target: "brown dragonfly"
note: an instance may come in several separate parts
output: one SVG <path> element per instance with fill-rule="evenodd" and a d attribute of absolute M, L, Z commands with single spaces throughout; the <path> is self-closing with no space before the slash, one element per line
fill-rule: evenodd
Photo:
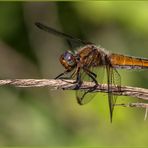
<path fill-rule="evenodd" d="M 97 47 L 94 43 L 89 42 L 79 39 L 67 34 L 63 33 L 52 28 L 44 25 L 40 23 L 35 23 L 36 26 L 41 29 L 48 32 L 58 36 L 63 37 L 69 41 L 72 41 L 83 44 L 83 47 L 79 47 L 76 51 L 70 50 L 65 51 L 60 57 L 59 59 L 61 63 L 64 67 L 65 71 L 56 77 L 56 79 L 61 78 L 72 78 L 76 80 L 76 88 L 75 86 L 76 92 L 76 97 L 79 104 L 82 105 L 87 103 L 94 97 L 96 93 L 93 93 L 93 92 L 101 81 L 104 75 L 104 70 L 102 69 L 106 69 L 107 79 L 108 89 L 107 94 L 108 92 L 108 98 L 110 114 L 110 119 L 112 123 L 113 110 L 116 102 L 116 100 L 117 96 L 113 95 L 111 87 L 113 86 L 117 87 L 119 93 L 121 90 L 121 79 L 120 75 L 117 70 L 118 69 L 147 69 L 148 67 L 148 58 L 141 58 L 129 56 L 113 53 L 108 52 L 108 51 L 101 47 Z M 83 82 L 84 81 L 90 81 L 94 82 L 94 86 L 92 87 L 88 90 L 80 90 L 79 88 Z M 67 75 L 70 74 L 70 76 L 68 77 L 64 77 L 62 76 Z"/>

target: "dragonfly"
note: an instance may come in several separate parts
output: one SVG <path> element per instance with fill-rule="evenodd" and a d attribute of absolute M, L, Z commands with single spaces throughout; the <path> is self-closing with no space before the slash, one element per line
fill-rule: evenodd
<path fill-rule="evenodd" d="M 35 25 L 40 29 L 60 37 L 64 38 L 69 42 L 75 42 L 80 44 L 83 45 L 76 50 L 71 49 L 67 50 L 60 56 L 59 60 L 65 69 L 65 71 L 60 74 L 55 79 L 62 78 L 60 79 L 67 78 L 71 79 L 69 78 L 75 79 L 76 87 L 75 86 L 77 102 L 81 105 L 88 103 L 89 101 L 93 99 L 96 93 L 93 93 L 96 88 L 101 81 L 104 75 L 105 70 L 106 71 L 107 79 L 108 91 L 107 89 L 109 107 L 110 115 L 110 121 L 112 122 L 113 113 L 114 107 L 116 103 L 117 96 L 112 93 L 112 86 L 113 86 L 117 87 L 117 91 L 121 93 L 121 77 L 119 73 L 118 74 L 118 69 L 147 69 L 148 67 L 148 58 L 142 58 L 124 55 L 110 52 L 105 49 L 101 47 L 96 46 L 94 43 L 87 41 L 82 40 L 65 33 L 59 31 L 51 27 L 50 27 L 36 21 Z M 86 90 L 79 89 L 80 87 L 84 81 L 89 81 L 94 82 L 94 86 Z M 68 77 L 63 77 L 67 75 L 70 74 Z"/>

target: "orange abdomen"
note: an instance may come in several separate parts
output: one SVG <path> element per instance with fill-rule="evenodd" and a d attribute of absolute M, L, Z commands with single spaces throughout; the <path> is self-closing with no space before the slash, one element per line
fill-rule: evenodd
<path fill-rule="evenodd" d="M 148 59 L 134 57 L 126 56 L 118 54 L 111 54 L 110 57 L 111 63 L 113 66 L 114 67 L 119 68 L 134 69 L 141 69 L 148 68 Z"/>

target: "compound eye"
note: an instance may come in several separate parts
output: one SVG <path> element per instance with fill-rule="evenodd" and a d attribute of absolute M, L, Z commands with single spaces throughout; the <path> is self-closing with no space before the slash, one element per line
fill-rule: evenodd
<path fill-rule="evenodd" d="M 72 54 L 73 53 L 67 52 L 65 52 L 64 55 L 65 62 L 66 60 L 68 64 L 72 66 L 73 65 L 75 64 L 74 58 Z"/>
<path fill-rule="evenodd" d="M 64 53 L 64 58 L 66 61 L 70 61 L 72 58 L 72 57 L 71 53 L 67 52 Z"/>

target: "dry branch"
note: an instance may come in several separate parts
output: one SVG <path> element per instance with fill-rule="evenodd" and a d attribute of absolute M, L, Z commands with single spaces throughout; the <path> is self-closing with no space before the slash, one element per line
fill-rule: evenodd
<path fill-rule="evenodd" d="M 115 104 L 115 106 L 129 107 L 134 107 L 141 108 L 145 108 L 145 111 L 144 120 L 146 120 L 148 115 L 148 104 L 146 103 L 142 103 L 136 102 L 138 103 L 133 103 L 123 104 L 125 103 L 119 104 Z"/>
<path fill-rule="evenodd" d="M 64 80 L 56 79 L 58 80 L 52 79 L 10 79 L 6 80 L 0 80 L 0 86 L 5 86 L 3 85 L 8 86 L 23 87 L 49 87 L 53 89 L 59 89 L 70 90 L 74 90 L 76 84 L 74 80 Z M 116 88 L 118 87 L 112 86 L 112 93 L 116 95 L 123 96 L 129 96 L 134 97 L 145 100 L 148 100 L 148 89 L 141 88 L 135 87 L 125 86 L 121 86 L 121 91 L 120 91 Z M 107 93 L 108 91 L 108 85 L 106 84 L 99 84 L 95 91 L 96 92 L 103 92 Z M 84 82 L 80 88 L 78 89 L 83 89 L 87 90 L 94 86 L 94 83 L 90 82 Z"/>
<path fill-rule="evenodd" d="M 119 104 L 115 104 L 115 106 L 129 107 L 133 107 L 144 108 L 148 108 L 148 104 L 146 103 L 142 103 L 139 102 L 135 103 L 131 103 L 123 104 L 125 103 Z"/>

